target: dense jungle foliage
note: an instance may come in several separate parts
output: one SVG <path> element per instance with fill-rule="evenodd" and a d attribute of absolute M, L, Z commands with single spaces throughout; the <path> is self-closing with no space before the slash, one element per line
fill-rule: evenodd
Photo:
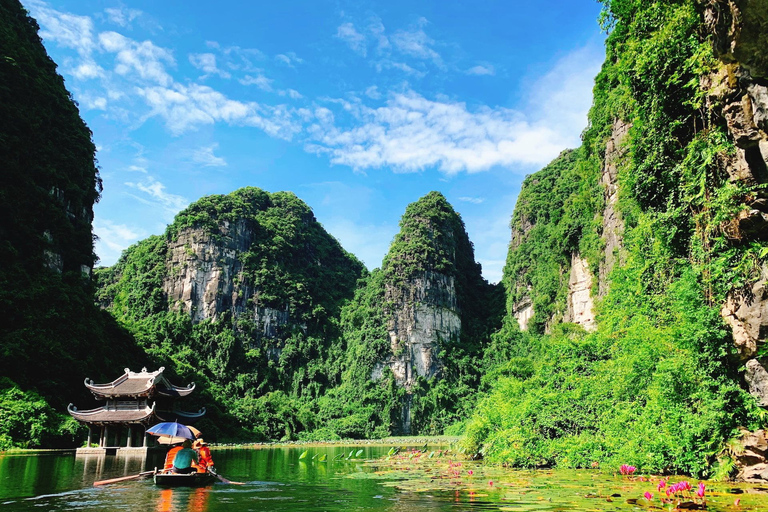
<path fill-rule="evenodd" d="M 317 427 L 317 399 L 328 389 L 338 384 L 344 352 L 339 324 L 342 305 L 353 296 L 358 280 L 367 274 L 362 264 L 320 226 L 308 206 L 291 193 L 269 193 L 250 186 L 230 194 L 204 197 L 179 213 L 164 235 L 148 238 L 125 251 L 116 266 L 96 271 L 99 288 L 97 299 L 135 336 L 138 343 L 153 359 L 163 362 L 182 382 L 195 381 L 199 390 L 185 407 L 207 404 L 209 413 L 201 425 L 209 436 L 255 440 L 289 438 Z M 203 318 L 168 296 L 168 283 L 182 280 L 203 274 L 213 268 L 222 269 L 222 280 L 215 294 L 214 315 Z M 283 320 L 273 318 L 267 326 L 267 315 L 285 316 Z M 172 259 L 174 248 L 179 258 Z M 199 298 L 203 291 L 192 292 Z"/>
<path fill-rule="evenodd" d="M 83 431 L 65 412 L 67 402 L 89 398 L 82 383 L 84 377 L 103 378 L 142 358 L 131 337 L 93 303 L 93 289 L 87 274 L 94 261 L 91 224 L 93 203 L 99 198 L 100 181 L 94 158 L 95 147 L 89 131 L 37 33 L 39 27 L 16 0 L 0 0 L 0 145 L 3 154 L 0 180 L 0 306 L 4 315 L 0 327 L 0 450 L 16 445 L 30 447 L 71 445 Z"/>
<path fill-rule="evenodd" d="M 411 433 L 426 434 L 442 433 L 451 425 L 467 417 L 475 400 L 482 370 L 482 355 L 490 340 L 490 333 L 497 329 L 503 309 L 503 298 L 500 288 L 489 284 L 482 278 L 480 265 L 474 260 L 474 251 L 460 216 L 440 192 L 431 192 L 408 206 L 400 222 L 400 228 L 380 269 L 376 269 L 342 313 L 342 325 L 348 355 L 341 385 L 326 398 L 349 403 L 343 415 L 356 417 L 361 425 L 368 424 L 368 428 L 359 432 L 368 436 L 403 432 L 403 407 L 409 408 L 412 419 Z M 417 306 L 402 299 L 419 279 L 428 280 L 437 273 L 455 282 L 455 297 L 425 297 L 422 303 L 441 308 L 455 308 L 461 319 L 461 330 L 457 339 L 440 340 L 439 357 L 443 363 L 439 375 L 430 379 L 419 377 L 408 388 L 398 387 L 392 371 L 386 368 L 381 379 L 372 381 L 371 376 L 377 363 L 392 360 L 410 349 L 402 339 L 393 348 L 389 330 L 397 310 Z"/>
<path fill-rule="evenodd" d="M 114 267 L 97 270 L 100 302 L 135 335 L 138 342 L 157 361 L 168 361 L 180 380 L 196 380 L 201 391 L 197 400 L 215 405 L 204 426 L 209 433 L 223 425 L 239 425 L 219 432 L 221 436 L 252 440 L 376 437 L 399 431 L 404 400 L 412 405 L 416 432 L 442 432 L 446 426 L 466 416 L 480 377 L 479 361 L 502 308 L 498 291 L 483 280 L 462 221 L 440 193 L 431 193 L 408 207 L 384 265 L 370 275 L 314 219 L 309 208 L 292 194 L 245 188 L 228 195 L 205 197 L 180 213 L 163 237 L 152 237 L 128 249 Z M 410 285 L 411 279 L 434 271 L 454 279 L 462 323 L 460 339 L 446 340 L 439 357 L 446 362 L 440 379 L 422 380 L 408 391 L 397 386 L 390 371 L 382 379 L 371 381 L 373 366 L 391 356 L 388 322 L 396 306 L 392 291 Z M 232 249 L 235 261 L 223 261 L 223 250 L 212 264 L 226 269 L 235 287 L 217 298 L 218 318 L 197 321 L 194 313 L 167 297 L 168 283 L 209 263 L 196 264 L 202 254 L 193 247 Z M 287 313 L 285 323 L 269 334 L 254 312 L 266 308 Z M 488 307 L 494 292 L 499 308 Z M 181 255 L 182 262 L 173 258 L 174 246 Z"/>
<path fill-rule="evenodd" d="M 513 221 L 513 231 L 525 232 L 511 247 L 503 281 L 510 294 L 504 328 L 494 336 L 492 349 L 505 357 L 486 357 L 495 365 L 483 381 L 493 386 L 466 427 L 467 447 L 481 451 L 488 459 L 524 466 L 589 467 L 593 462 L 628 463 L 644 471 L 688 473 L 705 476 L 724 476 L 732 469 L 725 444 L 740 425 L 753 429 L 765 425 L 765 415 L 738 383 L 738 362 L 730 335 L 718 313 L 728 291 L 759 279 L 759 270 L 768 253 L 764 243 L 735 240 L 727 236 L 727 223 L 744 207 L 741 201 L 757 187 L 730 183 L 721 163 L 735 150 L 722 118 L 707 114 L 699 78 L 719 65 L 703 27 L 702 4 L 693 0 L 662 1 L 606 0 L 601 23 L 608 32 L 606 61 L 596 80 L 594 101 L 581 148 L 562 157 L 526 180 Z M 579 251 L 596 275 L 602 258 L 601 232 L 604 195 L 599 182 L 607 142 L 616 118 L 631 124 L 619 170 L 619 208 L 625 223 L 623 262 L 611 275 L 609 292 L 597 305 L 598 331 L 589 334 L 572 324 L 551 325 L 551 333 L 544 336 L 546 321 L 563 306 L 563 279 L 567 277 L 571 253 Z M 512 305 L 528 292 L 537 311 L 529 331 L 521 333 L 512 314 Z"/>

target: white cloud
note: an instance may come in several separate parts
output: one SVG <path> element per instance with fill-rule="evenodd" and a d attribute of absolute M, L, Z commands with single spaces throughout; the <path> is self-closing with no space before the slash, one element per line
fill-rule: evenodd
<path fill-rule="evenodd" d="M 214 154 L 214 151 L 218 148 L 219 144 L 217 143 L 210 146 L 204 147 L 194 151 L 192 155 L 192 161 L 207 167 L 220 167 L 227 166 L 227 162 L 223 157 L 219 157 Z"/>
<path fill-rule="evenodd" d="M 281 90 L 277 92 L 281 96 L 287 96 L 291 98 L 292 99 L 299 99 L 303 98 L 303 95 L 302 95 L 297 91 L 293 89 L 289 89 L 285 90 Z"/>
<path fill-rule="evenodd" d="M 474 197 L 462 196 L 464 197 L 460 197 L 457 199 L 464 202 L 468 202 L 474 204 L 481 204 L 485 202 L 485 198 L 481 197 Z"/>
<path fill-rule="evenodd" d="M 255 76 L 247 75 L 238 81 L 244 85 L 256 85 L 260 89 L 264 91 L 269 92 L 274 91 L 271 84 L 275 81 L 268 78 L 262 74 Z"/>
<path fill-rule="evenodd" d="M 147 176 L 142 182 L 126 182 L 125 185 L 144 193 L 147 196 L 133 196 L 146 204 L 161 207 L 171 217 L 187 206 L 190 201 L 181 196 L 166 192 L 166 186 L 151 176 Z"/>
<path fill-rule="evenodd" d="M 367 88 L 364 93 L 367 96 L 372 99 L 377 100 L 381 99 L 382 96 L 378 89 L 378 87 L 374 85 Z"/>
<path fill-rule="evenodd" d="M 205 73 L 204 78 L 210 75 L 217 75 L 223 78 L 227 79 L 231 77 L 230 73 L 217 68 L 216 57 L 213 53 L 202 53 L 200 54 L 189 54 L 189 60 L 191 64 Z"/>
<path fill-rule="evenodd" d="M 528 87 L 528 110 L 538 113 L 543 122 L 552 126 L 558 126 L 562 133 L 580 133 L 587 125 L 587 114 L 592 102 L 592 91 L 594 84 L 594 78 L 598 72 L 605 58 L 604 48 L 602 42 L 594 41 L 592 43 L 571 52 L 556 63 L 551 70 Z M 571 147 L 577 145 L 572 142 Z"/>
<path fill-rule="evenodd" d="M 101 46 L 105 51 L 116 54 L 115 59 L 116 63 L 115 72 L 120 75 L 133 77 L 137 75 L 144 80 L 167 86 L 171 84 L 173 80 L 166 70 L 165 65 L 174 65 L 175 61 L 172 54 L 169 50 L 154 45 L 151 41 L 137 42 L 118 33 L 109 31 L 100 33 L 98 38 Z"/>
<path fill-rule="evenodd" d="M 110 265 L 117 261 L 120 255 L 124 250 L 137 241 L 147 236 L 147 233 L 141 229 L 123 224 L 118 224 L 110 220 L 97 218 L 93 221 L 93 228 L 94 232 L 98 238 L 95 242 L 95 251 L 102 263 Z"/>
<path fill-rule="evenodd" d="M 99 66 L 92 60 L 85 60 L 72 70 L 72 74 L 78 79 L 82 80 L 100 77 L 104 75 L 103 69 Z"/>
<path fill-rule="evenodd" d="M 472 172 L 484 171 L 496 166 L 511 168 L 523 167 L 520 172 L 547 164 L 563 150 L 580 144 L 580 133 L 586 125 L 586 115 L 590 105 L 593 80 L 603 58 L 601 47 L 596 44 L 575 51 L 564 57 L 545 75 L 530 85 L 528 106 L 522 110 L 484 106 L 471 107 L 461 102 L 444 98 L 430 99 L 412 90 L 390 94 L 385 104 L 376 108 L 365 105 L 359 98 L 357 104 L 347 103 L 344 107 L 347 118 L 345 122 L 333 121 L 330 116 L 315 116 L 318 121 L 307 128 L 310 138 L 305 145 L 307 151 L 328 155 L 332 163 L 347 165 L 357 170 L 388 167 L 400 172 L 414 172 L 433 166 L 450 175 L 463 171 Z"/>
<path fill-rule="evenodd" d="M 425 26 L 428 22 L 424 17 L 419 20 L 418 28 L 414 28 L 409 30 L 400 30 L 394 33 L 389 39 L 397 50 L 406 55 L 420 59 L 433 61 L 437 66 L 442 66 L 442 60 L 440 56 L 432 47 L 435 42 L 424 31 L 421 27 Z"/>
<path fill-rule="evenodd" d="M 359 32 L 351 22 L 346 22 L 339 26 L 337 30 L 336 37 L 347 43 L 350 48 L 357 53 L 366 57 L 367 51 L 366 39 L 364 35 Z"/>
<path fill-rule="evenodd" d="M 54 42 L 63 47 L 75 50 L 80 58 L 80 63 L 73 68 L 72 73 L 76 78 L 83 80 L 97 77 L 102 75 L 103 71 L 93 58 L 93 53 L 97 46 L 94 34 L 94 24 L 90 17 L 64 13 L 51 8 L 44 2 L 37 0 L 33 0 L 28 3 L 31 13 L 41 26 L 40 35 L 46 42 Z"/>
<path fill-rule="evenodd" d="M 176 135 L 201 125 L 212 124 L 218 121 L 232 123 L 244 120 L 253 108 L 247 104 L 231 100 L 219 92 L 209 87 L 196 84 L 186 86 L 179 84 L 174 84 L 172 88 L 158 87 L 151 87 L 137 90 L 152 109 L 152 114 L 162 117 L 170 131 Z"/>
<path fill-rule="evenodd" d="M 480 76 L 491 76 L 495 75 L 495 70 L 493 66 L 489 64 L 483 64 L 481 65 L 477 65 L 467 70 L 465 74 Z"/>
<path fill-rule="evenodd" d="M 94 219 L 94 231 L 102 243 L 110 249 L 114 251 L 121 251 L 133 242 L 138 240 L 143 234 L 142 230 L 122 224 L 117 224 L 109 220 L 103 219 Z"/>
<path fill-rule="evenodd" d="M 99 96 L 95 97 L 88 93 L 85 93 L 80 95 L 80 102 L 86 109 L 93 110 L 106 110 L 107 106 L 107 99 L 103 97 Z"/>
<path fill-rule="evenodd" d="M 429 100 L 412 91 L 392 95 L 384 106 L 377 108 L 361 106 L 353 115 L 353 128 L 340 129 L 322 120 L 310 129 L 317 138 L 317 146 L 309 149 L 329 154 L 332 163 L 348 165 L 356 169 L 376 168 L 388 165 L 396 170 L 408 172 L 435 166 L 447 174 L 484 171 L 494 166 L 510 166 L 514 164 L 539 165 L 547 163 L 563 149 L 565 141 L 552 127 L 532 124 L 520 112 L 499 107 L 494 109 L 484 106 L 472 109 L 459 102 Z"/>
<path fill-rule="evenodd" d="M 300 58 L 293 52 L 287 52 L 284 54 L 279 54 L 275 56 L 275 61 L 276 61 L 289 67 L 295 67 L 295 64 L 301 64 L 305 61 Z"/>
<path fill-rule="evenodd" d="M 108 20 L 122 27 L 129 27 L 132 21 L 143 14 L 141 10 L 122 7 L 115 8 L 106 8 L 105 10 Z"/>

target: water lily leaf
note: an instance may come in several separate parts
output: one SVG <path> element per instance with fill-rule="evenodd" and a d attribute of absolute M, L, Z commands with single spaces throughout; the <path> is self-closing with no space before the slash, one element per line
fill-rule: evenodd
<path fill-rule="evenodd" d="M 304 451 L 299 457 L 299 460 L 302 460 L 306 458 L 308 454 L 308 451 Z"/>
<path fill-rule="evenodd" d="M 434 457 L 435 453 L 433 450 L 429 455 L 428 457 L 430 458 L 430 459 Z"/>
<path fill-rule="evenodd" d="M 323 454 L 319 457 L 318 461 L 323 462 L 325 462 L 327 459 L 327 454 Z"/>
<path fill-rule="evenodd" d="M 360 449 L 360 451 L 359 449 L 355 455 L 356 458 L 358 458 L 362 456 L 364 452 L 364 450 Z"/>

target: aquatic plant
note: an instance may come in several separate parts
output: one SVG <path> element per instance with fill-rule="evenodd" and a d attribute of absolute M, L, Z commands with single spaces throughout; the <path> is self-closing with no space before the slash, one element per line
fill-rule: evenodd
<path fill-rule="evenodd" d="M 630 476 L 634 474 L 637 468 L 626 464 L 622 464 L 620 468 L 620 473 L 623 475 Z"/>

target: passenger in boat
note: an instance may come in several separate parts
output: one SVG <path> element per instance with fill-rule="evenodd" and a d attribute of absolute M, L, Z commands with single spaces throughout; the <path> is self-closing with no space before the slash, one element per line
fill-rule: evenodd
<path fill-rule="evenodd" d="M 209 468 L 213 469 L 214 463 L 212 459 L 210 450 L 207 443 L 202 438 L 198 438 L 193 444 L 193 449 L 197 450 L 198 456 L 198 472 L 203 473 L 207 472 Z"/>
<path fill-rule="evenodd" d="M 192 449 L 192 440 L 185 440 L 182 445 L 182 449 L 176 453 L 173 463 L 172 471 L 175 473 L 179 473 L 183 474 L 192 473 L 197 471 L 198 456 L 196 451 Z"/>
<path fill-rule="evenodd" d="M 179 445 L 175 445 L 168 451 L 165 459 L 163 471 L 168 472 L 172 470 L 175 458 L 178 452 L 182 449 L 182 444 L 177 444 Z"/>

